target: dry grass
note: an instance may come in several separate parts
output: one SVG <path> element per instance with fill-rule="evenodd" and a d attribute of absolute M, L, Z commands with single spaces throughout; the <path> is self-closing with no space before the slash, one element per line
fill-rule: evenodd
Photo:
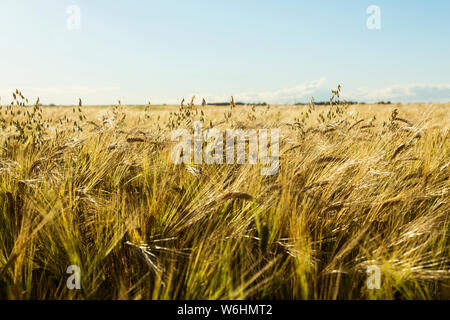
<path fill-rule="evenodd" d="M 71 107 L 37 108 L 32 118 L 25 114 L 34 107 L 23 106 L 3 107 L 0 116 L 3 126 L 0 137 L 0 298 L 19 299 L 388 299 L 449 299 L 449 180 L 450 172 L 449 105 L 413 105 L 391 106 L 369 105 L 335 106 L 207 107 L 191 105 L 185 106 L 157 106 Z M 175 166 L 169 158 L 173 146 L 169 133 L 176 127 L 192 128 L 192 121 L 200 119 L 209 127 L 228 128 L 282 128 L 281 167 L 278 175 L 266 177 L 259 174 L 259 165 L 219 165 Z M 70 291 L 66 287 L 68 265 L 80 265 L 82 272 L 82 291 Z M 378 264 L 383 274 L 381 290 L 369 290 L 366 286 L 366 267 Z"/>

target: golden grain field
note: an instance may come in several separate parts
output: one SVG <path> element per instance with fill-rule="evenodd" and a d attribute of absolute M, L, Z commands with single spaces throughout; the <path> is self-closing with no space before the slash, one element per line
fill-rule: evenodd
<path fill-rule="evenodd" d="M 28 101 L 16 90 L 14 106 L 1 106 L 0 114 L 0 299 L 450 299 L 449 201 L 450 183 L 450 104 L 347 105 L 334 96 L 330 106 L 241 106 L 215 107 L 192 103 L 181 106 L 83 106 L 65 107 L 43 107 Z M 200 119 L 207 128 L 281 128 L 279 173 L 270 177 L 259 175 L 260 165 L 175 165 L 171 160 L 172 147 L 171 132 L 178 127 L 192 130 L 192 122 Z M 69 290 L 67 267 L 77 265 L 81 271 L 81 290 Z M 367 284 L 369 266 L 377 266 L 381 272 L 381 289 L 370 289 Z"/>

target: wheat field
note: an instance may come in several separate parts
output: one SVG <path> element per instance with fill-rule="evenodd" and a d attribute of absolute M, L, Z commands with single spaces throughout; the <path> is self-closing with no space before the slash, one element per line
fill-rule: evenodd
<path fill-rule="evenodd" d="M 192 103 L 179 106 L 91 106 L 45 107 L 29 101 L 17 89 L 12 105 L 0 107 L 0 299 L 358 299 L 450 299 L 449 200 L 450 154 L 449 119 L 450 104 L 346 105 L 335 90 L 330 105 L 276 106 L 236 106 L 232 100 L 230 106 L 218 107 Z M 281 128 L 279 173 L 270 177 L 259 175 L 260 165 L 175 165 L 171 160 L 171 132 L 179 127 L 191 130 L 193 121 L 202 121 L 207 128 Z M 81 290 L 69 290 L 67 267 L 73 265 L 80 266 Z M 381 272 L 381 287 L 373 290 L 366 285 L 369 266 L 377 266 Z"/>

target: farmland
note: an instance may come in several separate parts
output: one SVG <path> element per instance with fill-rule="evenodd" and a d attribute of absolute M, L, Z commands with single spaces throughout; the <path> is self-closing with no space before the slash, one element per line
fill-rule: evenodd
<path fill-rule="evenodd" d="M 0 119 L 0 299 L 450 299 L 449 204 L 450 169 L 449 104 L 347 105 L 334 94 L 331 106 L 246 105 L 204 106 L 194 103 L 178 106 L 85 106 L 45 107 L 31 103 L 17 90 L 14 106 L 2 106 Z M 194 121 L 201 121 L 205 128 L 230 129 L 280 129 L 280 166 L 277 175 L 260 175 L 261 164 L 174 164 L 170 157 L 175 143 L 171 138 L 171 131 L 182 128 L 192 131 Z M 68 266 L 78 266 L 81 272 L 81 290 L 68 290 Z M 380 286 L 377 290 L 367 285 L 368 269 L 374 265 L 382 273 Z"/>

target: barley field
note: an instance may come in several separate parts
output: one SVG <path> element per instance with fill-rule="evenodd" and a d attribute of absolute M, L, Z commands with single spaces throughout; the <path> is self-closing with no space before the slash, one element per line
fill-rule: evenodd
<path fill-rule="evenodd" d="M 232 100 L 229 106 L 209 106 L 197 101 L 176 106 L 92 106 L 48 107 L 27 100 L 18 89 L 12 105 L 1 106 L 0 114 L 0 299 L 392 299 L 450 299 L 449 201 L 450 154 L 449 119 L 450 104 L 349 105 L 339 100 L 339 90 L 333 92 L 331 105 L 304 105 L 236 106 Z M 260 175 L 260 165 L 190 165 L 173 163 L 171 132 L 179 128 L 193 129 L 193 121 L 203 121 L 205 128 L 281 129 L 279 174 L 271 176 Z M 68 266 L 80 267 L 81 290 L 68 290 Z M 382 272 L 379 289 L 367 286 L 368 270 L 374 265 Z"/>

